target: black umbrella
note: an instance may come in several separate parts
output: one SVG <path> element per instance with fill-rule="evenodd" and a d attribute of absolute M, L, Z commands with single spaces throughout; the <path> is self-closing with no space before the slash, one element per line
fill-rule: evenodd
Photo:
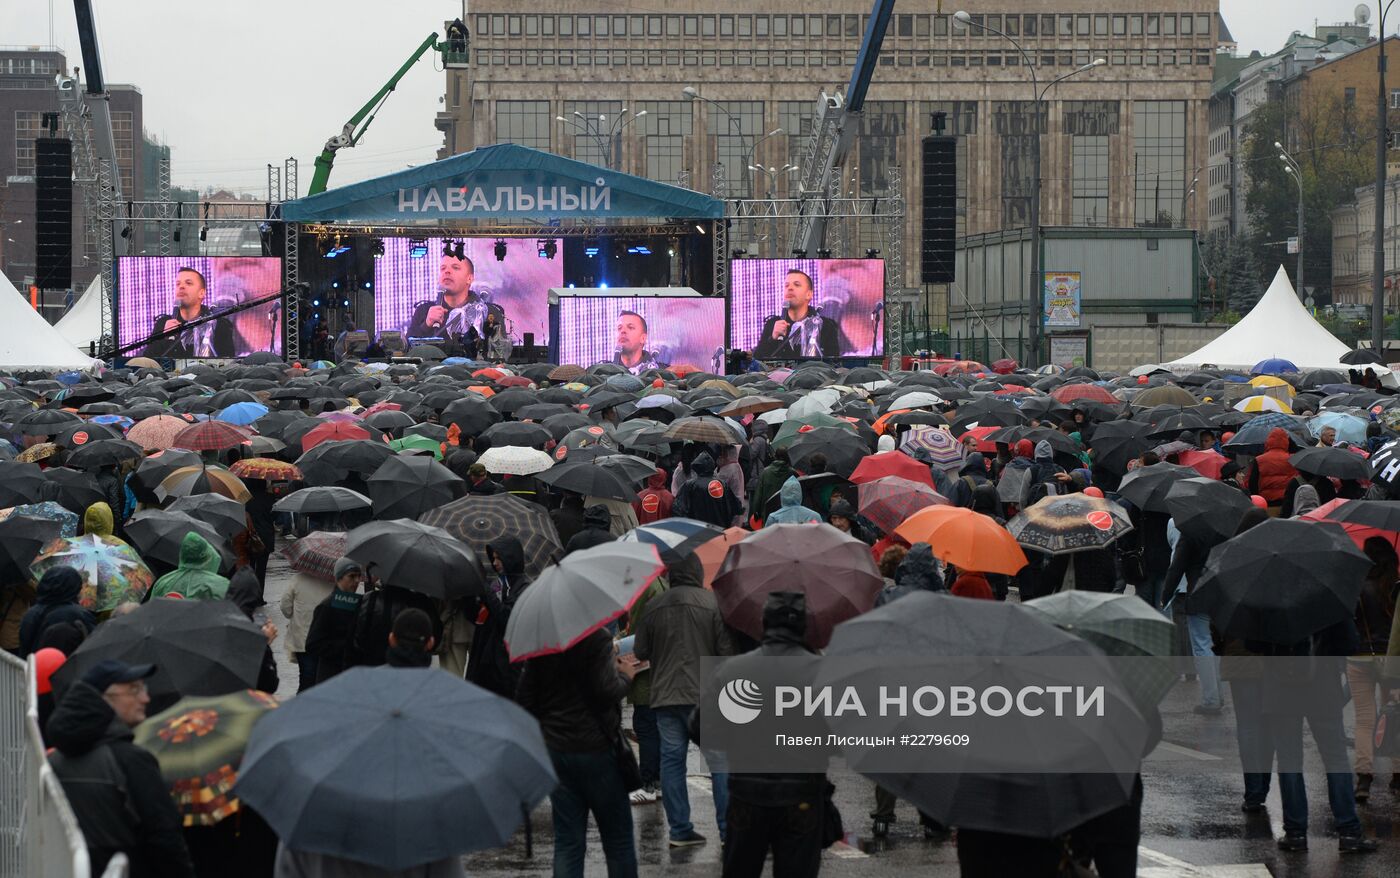
<path fill-rule="evenodd" d="M 532 391 L 521 388 L 509 388 L 493 395 L 487 401 L 490 407 L 502 414 L 510 414 L 521 408 L 539 402 L 536 394 Z"/>
<path fill-rule="evenodd" d="M 1149 423 L 1132 420 L 1115 420 L 1096 426 L 1089 444 L 1092 449 L 1094 464 L 1114 474 L 1121 474 L 1127 471 L 1128 463 L 1139 456 L 1154 444 L 1147 436 L 1153 430 Z"/>
<path fill-rule="evenodd" d="M 1025 423 L 1026 419 L 1012 401 L 997 397 L 986 397 L 958 405 L 952 427 L 955 433 L 961 433 L 971 426 L 1011 426 Z"/>
<path fill-rule="evenodd" d="M 13 515 L 0 521 L 0 580 L 6 583 L 23 582 L 31 578 L 30 565 L 42 547 L 60 536 L 61 522 L 53 519 L 19 515 Z"/>
<path fill-rule="evenodd" d="M 515 411 L 514 416 L 521 420 L 528 420 L 536 422 L 541 422 L 548 418 L 556 415 L 577 413 L 573 406 L 568 404 L 541 402 L 525 406 Z"/>
<path fill-rule="evenodd" d="M 412 426 L 415 422 L 414 418 L 402 410 L 383 410 L 370 415 L 364 419 L 364 423 L 378 431 L 392 433 L 396 438 L 401 435 L 402 430 L 407 427 Z"/>
<path fill-rule="evenodd" d="M 549 515 L 542 507 L 511 494 L 492 495 L 468 495 L 424 514 L 421 518 L 423 523 L 440 527 L 470 545 L 481 555 L 493 541 L 504 536 L 512 536 L 520 541 L 525 554 L 526 572 L 533 578 L 562 554 L 561 541 Z"/>
<path fill-rule="evenodd" d="M 599 455 L 595 460 L 594 466 L 615 470 L 621 477 L 634 484 L 639 485 L 656 473 L 657 465 L 651 461 L 631 454 L 614 453 L 605 455 Z M 579 455 L 575 454 L 569 460 L 579 460 Z M 588 448 L 579 450 L 587 453 Z M 625 499 L 634 499 L 630 497 Z"/>
<path fill-rule="evenodd" d="M 121 431 L 107 425 L 84 421 L 79 423 L 67 425 L 55 435 L 52 441 L 69 449 L 76 449 L 96 441 L 114 439 L 121 439 L 123 435 Z"/>
<path fill-rule="evenodd" d="M 1205 477 L 1191 477 L 1180 480 L 1170 487 L 1166 496 L 1167 509 L 1181 533 L 1206 543 L 1214 543 L 1233 536 L 1243 515 L 1252 505 L 1244 493 L 1230 484 Z"/>
<path fill-rule="evenodd" d="M 344 554 L 365 565 L 367 574 L 377 577 L 384 582 L 437 598 L 452 599 L 485 593 L 486 586 L 481 566 L 473 549 L 443 529 L 410 520 L 400 519 L 389 521 L 375 521 L 356 528 L 347 535 Z"/>
<path fill-rule="evenodd" d="M 549 429 L 541 424 L 506 421 L 491 426 L 480 434 L 480 438 L 488 440 L 492 446 L 509 445 L 543 449 L 545 445 L 554 438 Z"/>
<path fill-rule="evenodd" d="M 220 540 L 232 538 L 248 528 L 248 516 L 243 504 L 229 497 L 214 493 L 207 493 L 176 498 L 165 508 L 169 511 L 183 513 L 207 525 L 220 535 Z"/>
<path fill-rule="evenodd" d="M 573 430 L 590 426 L 596 423 L 585 414 L 574 412 L 554 415 L 549 416 L 542 421 L 541 426 L 548 430 L 555 441 L 561 440 Z M 665 427 L 658 427 L 658 432 Z"/>
<path fill-rule="evenodd" d="M 40 409 L 25 415 L 17 420 L 14 425 L 14 431 L 22 435 L 51 436 L 58 434 L 66 427 L 76 424 L 87 424 L 75 414 L 55 409 Z"/>
<path fill-rule="evenodd" d="M 1350 365 L 1359 365 L 1371 363 L 1376 364 L 1384 364 L 1384 358 L 1374 350 L 1358 348 L 1351 351 L 1343 355 L 1339 358 L 1339 362 Z"/>
<path fill-rule="evenodd" d="M 1192 468 L 1163 462 L 1149 466 L 1136 468 L 1121 481 L 1118 494 L 1140 510 L 1154 512 L 1168 512 L 1167 496 L 1171 488 L 1182 479 L 1198 477 L 1199 473 Z"/>
<path fill-rule="evenodd" d="M 1156 423 L 1153 431 L 1149 434 L 1150 438 L 1161 439 L 1175 439 L 1182 431 L 1198 432 L 1204 430 L 1214 430 L 1214 425 L 1199 413 L 1192 411 L 1184 411 L 1177 414 L 1171 415 Z"/>
<path fill-rule="evenodd" d="M 370 508 L 372 504 L 371 499 L 363 494 L 341 486 L 319 486 L 303 488 L 295 491 L 275 503 L 272 510 L 279 512 L 306 514 L 341 512 Z"/>
<path fill-rule="evenodd" d="M 372 474 L 387 460 L 395 456 L 393 450 L 385 443 L 367 440 L 337 440 L 320 443 L 304 453 L 294 463 L 300 469 L 307 484 L 313 486 L 326 486 L 341 483 L 351 472 L 366 476 Z"/>
<path fill-rule="evenodd" d="M 1026 439 L 1035 444 L 1044 441 L 1049 443 L 1054 453 L 1076 457 L 1080 450 L 1075 441 L 1066 434 L 1056 430 L 1043 427 L 1031 427 L 1017 425 L 1000 429 L 986 437 L 987 441 L 1015 446 L 1019 440 Z"/>
<path fill-rule="evenodd" d="M 227 570 L 233 566 L 234 556 L 224 547 L 226 539 L 209 524 L 195 518 L 187 512 L 152 509 L 136 513 L 126 525 L 124 532 L 127 541 L 144 559 L 160 561 L 172 567 L 179 566 L 181 545 L 186 533 L 197 533 L 213 546 L 220 556 L 221 568 Z"/>
<path fill-rule="evenodd" d="M 367 481 L 376 519 L 416 518 L 428 510 L 448 503 L 466 493 L 467 486 L 461 478 L 430 456 L 395 456 L 387 459 Z"/>
<path fill-rule="evenodd" d="M 65 467 L 54 467 L 45 471 L 45 477 L 53 484 L 58 485 L 58 496 L 54 499 L 62 506 L 80 515 L 92 504 L 104 501 L 106 497 L 100 488 L 94 476 L 89 473 Z"/>
<path fill-rule="evenodd" d="M 66 466 L 84 470 L 98 469 L 108 466 L 118 466 L 124 462 L 144 460 L 144 452 L 140 445 L 123 439 L 105 439 L 87 443 L 70 452 L 65 461 Z"/>
<path fill-rule="evenodd" d="M 596 465 L 591 460 L 581 462 L 559 464 L 534 476 L 538 481 L 560 490 L 629 502 L 637 498 L 637 491 L 623 475 L 609 468 Z"/>
<path fill-rule="evenodd" d="M 255 687 L 267 644 L 266 636 L 237 606 L 226 600 L 181 600 L 162 598 L 143 604 L 129 614 L 115 617 L 99 626 L 53 676 L 55 691 L 60 694 L 100 661 L 112 659 L 131 664 L 155 663 L 157 672 L 147 681 L 152 713 L 162 711 L 186 695 L 220 695 Z"/>
<path fill-rule="evenodd" d="M 40 499 L 40 494 L 46 481 L 44 471 L 35 463 L 11 461 L 2 461 L 0 465 L 0 509 L 35 502 Z"/>
<path fill-rule="evenodd" d="M 454 400 L 443 409 L 438 421 L 444 426 L 456 424 L 464 434 L 472 436 L 480 434 L 493 424 L 498 423 L 502 420 L 502 413 L 485 400 L 475 394 Z M 424 405 L 428 404 L 429 399 L 425 398 Z"/>
<path fill-rule="evenodd" d="M 1366 459 L 1346 449 L 1334 447 L 1317 446 L 1302 449 L 1290 456 L 1289 461 L 1300 472 L 1346 480 L 1369 480 L 1371 476 L 1371 468 Z"/>
<path fill-rule="evenodd" d="M 861 460 L 870 454 L 870 448 L 859 436 L 842 427 L 819 427 L 802 434 L 789 445 L 788 452 L 789 460 L 793 467 L 802 472 L 808 472 L 814 455 L 821 454 L 826 458 L 826 471 L 844 477 L 849 477 Z"/>
<path fill-rule="evenodd" d="M 177 470 L 182 468 L 202 465 L 202 459 L 199 453 L 180 449 L 168 449 L 145 458 L 140 464 L 130 478 L 129 483 L 138 500 L 148 504 L 154 504 L 159 502 L 155 494 L 156 488 L 170 475 Z"/>
<path fill-rule="evenodd" d="M 1400 532 L 1400 503 L 1374 500 L 1353 500 L 1339 504 L 1326 516 L 1326 520 L 1365 526 L 1391 532 Z"/>
<path fill-rule="evenodd" d="M 1193 612 L 1209 613 L 1215 627 L 1229 636 L 1278 644 L 1294 644 L 1335 623 L 1351 620 L 1371 562 L 1341 527 L 1325 522 L 1308 522 L 1292 519 L 1271 519 L 1215 547 L 1191 598 Z"/>

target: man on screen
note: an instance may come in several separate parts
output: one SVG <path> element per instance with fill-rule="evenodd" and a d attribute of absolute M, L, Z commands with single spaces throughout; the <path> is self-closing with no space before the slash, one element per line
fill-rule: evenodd
<path fill-rule="evenodd" d="M 498 324 L 505 325 L 505 311 L 498 305 L 486 302 L 471 290 L 474 279 L 474 264 L 469 257 L 444 254 L 441 259 L 439 275 L 439 294 L 436 300 L 418 303 L 405 334 L 410 338 L 447 338 L 463 343 L 471 342 L 468 350 L 475 349 L 475 341 L 485 337 L 484 327 L 487 313 L 495 313 Z"/>
<path fill-rule="evenodd" d="M 181 267 L 177 272 L 174 297 L 176 307 L 172 312 L 157 316 L 152 327 L 151 335 L 180 330 L 171 335 L 151 341 L 145 349 L 148 356 L 183 358 L 232 357 L 237 354 L 233 325 L 224 317 L 208 320 L 193 326 L 186 325 L 210 315 L 213 311 L 203 303 L 208 292 L 206 279 L 201 272 L 189 267 Z"/>
<path fill-rule="evenodd" d="M 665 364 L 659 362 L 656 353 L 646 349 L 648 334 L 648 324 L 642 316 L 634 311 L 624 310 L 619 315 L 616 328 L 616 352 L 612 362 L 627 369 L 629 373 L 636 375 L 651 369 L 664 368 Z"/>
<path fill-rule="evenodd" d="M 805 272 L 794 269 L 787 272 L 784 290 L 785 307 L 783 313 L 767 319 L 752 354 L 757 359 L 778 359 L 831 357 L 840 355 L 838 327 L 836 321 L 825 318 L 819 309 L 811 305 L 814 291 L 812 278 Z"/>

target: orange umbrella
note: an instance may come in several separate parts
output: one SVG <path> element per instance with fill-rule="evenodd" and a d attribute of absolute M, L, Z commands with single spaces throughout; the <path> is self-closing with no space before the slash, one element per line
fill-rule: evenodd
<path fill-rule="evenodd" d="M 711 589 L 713 581 L 731 546 L 743 540 L 753 533 L 740 527 L 729 527 L 722 534 L 696 548 L 693 553 L 702 563 L 704 569 L 703 584 L 706 589 Z"/>
<path fill-rule="evenodd" d="M 927 542 L 936 557 L 963 570 L 1013 575 L 1028 563 L 1023 550 L 1009 532 L 993 519 L 963 507 L 931 506 L 914 514 L 895 530 L 896 534 L 912 543 Z"/>
<path fill-rule="evenodd" d="M 901 408 L 902 409 L 891 410 L 880 416 L 872 425 L 873 431 L 878 435 L 883 435 L 886 429 L 888 420 L 896 415 L 911 411 L 911 409 Z"/>

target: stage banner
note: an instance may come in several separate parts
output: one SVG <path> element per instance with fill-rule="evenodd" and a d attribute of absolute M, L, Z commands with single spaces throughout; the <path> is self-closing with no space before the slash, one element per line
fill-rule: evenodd
<path fill-rule="evenodd" d="M 1044 275 L 1044 304 L 1043 308 L 1044 326 L 1051 328 L 1078 328 L 1081 324 L 1081 277 L 1079 272 L 1046 271 Z"/>

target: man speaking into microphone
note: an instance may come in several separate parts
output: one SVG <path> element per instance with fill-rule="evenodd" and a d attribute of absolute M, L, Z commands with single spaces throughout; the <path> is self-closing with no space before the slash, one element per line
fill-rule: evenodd
<path fill-rule="evenodd" d="M 819 308 L 813 306 L 814 286 L 810 274 L 793 268 L 786 273 L 783 298 L 785 306 L 782 314 L 768 317 L 752 354 L 757 360 L 834 357 L 840 354 L 838 325 L 836 321 L 823 316 Z"/>
<path fill-rule="evenodd" d="M 499 305 L 485 302 L 471 290 L 474 279 L 474 263 L 459 250 L 455 253 L 443 252 L 439 272 L 439 294 L 437 299 L 417 303 L 405 335 L 410 339 L 439 337 L 460 341 L 474 341 L 483 337 L 487 313 L 495 313 L 498 325 L 505 326 L 505 312 Z"/>

